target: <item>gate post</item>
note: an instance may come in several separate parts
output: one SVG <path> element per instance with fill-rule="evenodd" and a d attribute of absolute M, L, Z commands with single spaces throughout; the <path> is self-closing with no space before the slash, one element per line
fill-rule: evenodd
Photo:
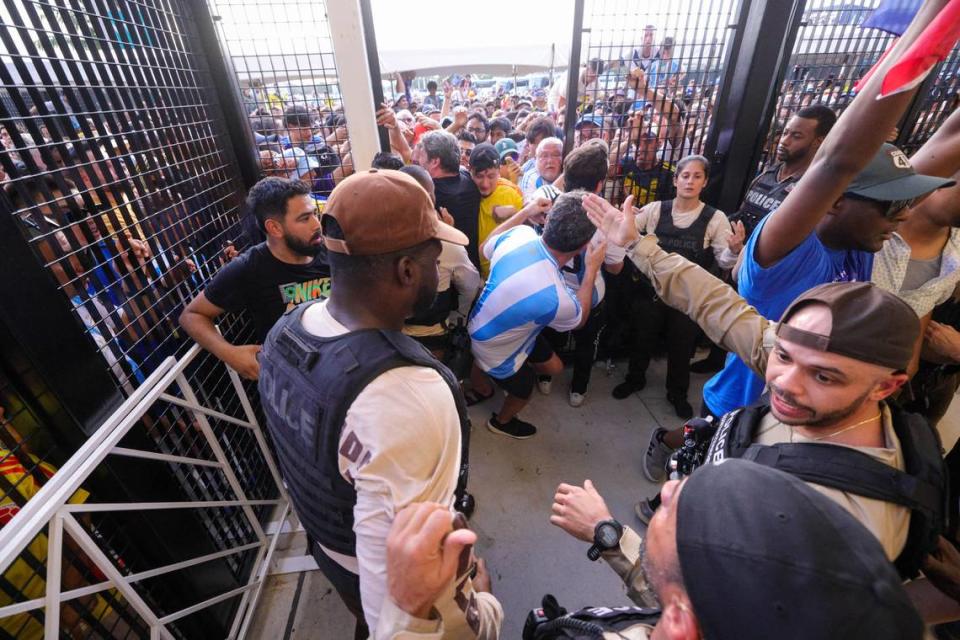
<path fill-rule="evenodd" d="M 575 0 L 572 37 L 567 74 L 566 100 L 564 122 L 564 141 L 563 152 L 565 156 L 573 147 L 574 129 L 577 120 L 578 90 L 585 0 Z"/>
<path fill-rule="evenodd" d="M 706 144 L 707 157 L 711 159 L 711 177 L 704 199 L 729 214 L 736 211 L 749 184 L 755 175 L 761 149 L 779 90 L 801 21 L 806 0 L 743 0 L 730 50 L 730 57 L 715 107 L 713 122 Z"/>
<path fill-rule="evenodd" d="M 376 107 L 373 93 L 370 67 L 365 46 L 366 41 L 360 0 L 334 0 L 326 3 L 330 29 L 344 111 L 348 129 L 354 166 L 359 171 L 370 167 L 374 156 L 380 148 L 380 139 L 376 122 Z"/>

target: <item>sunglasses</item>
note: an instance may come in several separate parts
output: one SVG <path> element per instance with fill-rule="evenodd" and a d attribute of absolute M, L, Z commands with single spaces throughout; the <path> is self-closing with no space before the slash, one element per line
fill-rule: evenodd
<path fill-rule="evenodd" d="M 890 201 L 874 199 L 850 192 L 844 192 L 844 197 L 849 199 L 872 203 L 878 206 L 883 212 L 883 216 L 888 219 L 892 219 L 904 209 L 912 207 L 918 199 L 916 198 L 906 199 Z"/>

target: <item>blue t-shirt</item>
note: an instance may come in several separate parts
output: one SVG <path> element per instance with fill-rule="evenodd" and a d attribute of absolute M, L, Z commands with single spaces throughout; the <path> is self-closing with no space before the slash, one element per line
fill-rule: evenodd
<path fill-rule="evenodd" d="M 865 251 L 828 249 L 819 239 L 815 231 L 788 255 L 769 268 L 762 268 L 754 258 L 757 242 L 769 214 L 762 220 L 744 248 L 747 253 L 739 272 L 738 287 L 740 295 L 767 319 L 778 321 L 790 303 L 802 293 L 817 285 L 832 282 L 857 281 L 870 281 L 874 254 Z M 736 354 L 728 353 L 724 369 L 706 383 L 703 394 L 708 408 L 717 416 L 753 403 L 760 397 L 765 386 L 765 379 L 755 374 Z"/>

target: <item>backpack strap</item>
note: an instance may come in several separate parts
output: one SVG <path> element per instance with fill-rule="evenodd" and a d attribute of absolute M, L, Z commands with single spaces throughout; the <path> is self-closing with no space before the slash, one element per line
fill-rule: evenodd
<path fill-rule="evenodd" d="M 941 490 L 929 482 L 878 461 L 866 454 L 847 447 L 822 443 L 781 443 L 769 446 L 754 444 L 750 445 L 742 457 L 760 464 L 780 470 L 810 482 L 866 497 L 900 505 L 912 510 L 932 514 L 941 510 Z"/>

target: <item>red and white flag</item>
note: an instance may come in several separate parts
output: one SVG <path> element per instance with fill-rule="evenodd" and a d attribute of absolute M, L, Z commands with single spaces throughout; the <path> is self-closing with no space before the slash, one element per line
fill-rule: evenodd
<path fill-rule="evenodd" d="M 945 59 L 960 37 L 960 0 L 950 0 L 912 45 L 888 70 L 883 78 L 879 98 L 910 90 L 920 84 L 937 63 Z M 856 88 L 860 89 L 887 57 L 888 49 L 869 72 L 861 79 Z"/>

